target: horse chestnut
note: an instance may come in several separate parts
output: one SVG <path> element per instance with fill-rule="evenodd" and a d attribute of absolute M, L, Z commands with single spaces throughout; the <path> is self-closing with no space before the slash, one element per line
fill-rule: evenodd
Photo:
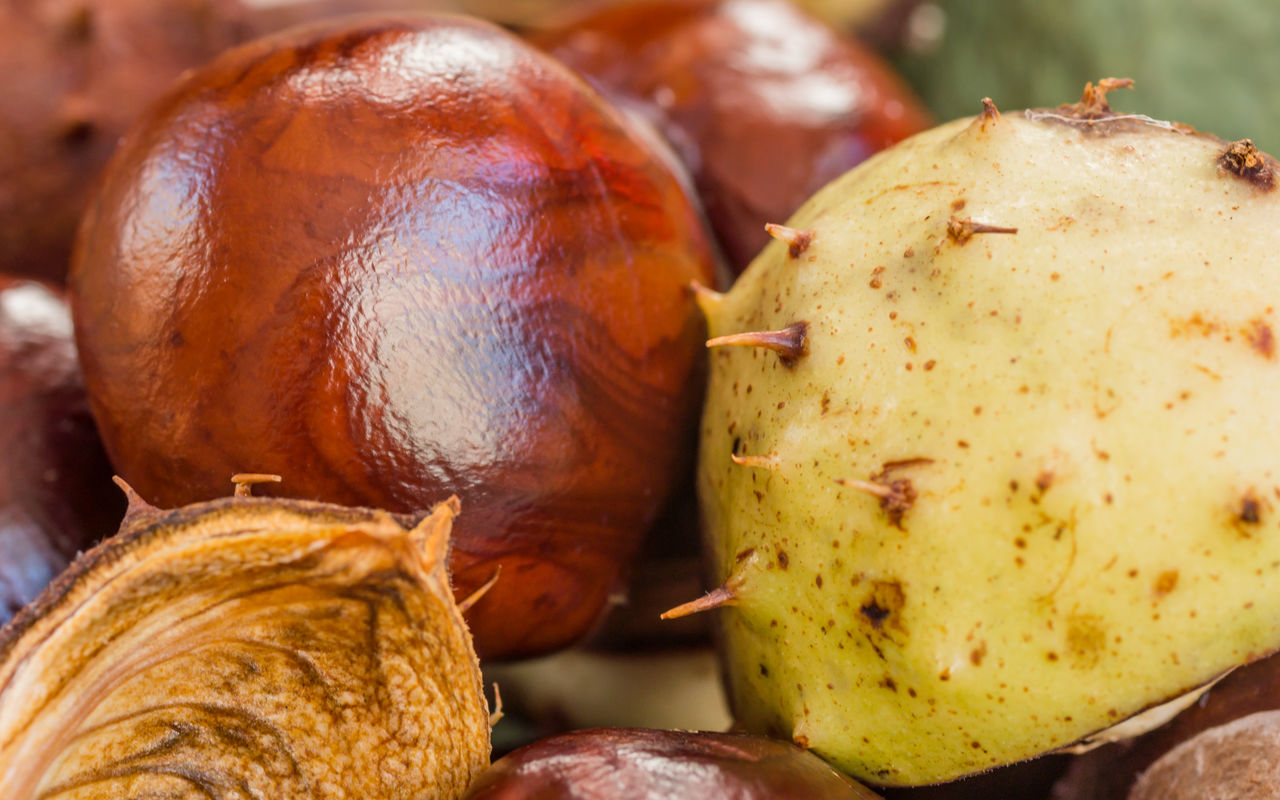
<path fill-rule="evenodd" d="M 1195 703 L 1166 723 L 1137 738 L 1108 743 L 1074 759 L 1062 780 L 1054 787 L 1053 800 L 1125 800 L 1137 797 L 1137 786 L 1145 774 L 1154 779 L 1153 768 L 1172 755 L 1194 765 L 1199 755 L 1200 773 L 1220 781 L 1220 797 L 1265 797 L 1275 790 L 1274 777 L 1269 783 L 1255 783 L 1250 793 L 1250 781 L 1258 781 L 1261 769 L 1239 769 L 1240 756 L 1250 757 L 1258 767 L 1274 763 L 1280 739 L 1275 733 L 1275 716 L 1280 710 L 1280 656 L 1272 655 L 1228 673 Z M 1245 725 L 1242 738 L 1227 750 L 1202 746 L 1228 730 L 1229 725 Z M 1264 727 L 1251 729 L 1242 721 L 1252 718 L 1271 721 Z M 1164 785 L 1165 795 L 1152 794 L 1149 786 L 1147 797 L 1173 795 L 1171 786 Z M 1235 759 L 1228 757 L 1232 749 L 1238 751 Z M 1187 780 L 1183 792 L 1195 785 Z M 1173 775 L 1167 764 L 1161 771 Z M 1223 768 L 1236 767 L 1234 775 Z M 1199 739 L 1200 745 L 1188 747 Z M 1251 738 L 1254 746 L 1246 746 Z"/>
<path fill-rule="evenodd" d="M 36 281 L 0 276 L 0 622 L 6 621 L 29 601 L 83 549 L 114 530 L 124 512 L 124 498 L 110 481 L 112 473 L 91 416 L 72 337 L 71 319 L 60 290 Z"/>
<path fill-rule="evenodd" d="M 688 285 L 715 280 L 709 235 L 679 181 L 632 132 L 624 117 L 562 65 L 490 24 L 458 17 L 405 16 L 346 19 L 295 29 L 233 49 L 189 76 L 143 118 L 122 144 L 82 225 L 71 277 L 74 315 L 93 408 L 118 471 L 149 501 L 167 507 L 221 495 L 227 473 L 277 472 L 292 496 L 408 512 L 454 492 L 466 508 L 456 531 L 450 566 L 459 596 L 469 595 L 501 571 L 501 579 L 468 615 L 480 653 L 494 659 L 554 649 L 583 635 L 596 620 L 644 532 L 688 463 L 701 385 L 702 327 Z"/>
<path fill-rule="evenodd" d="M 0 272 L 38 277 L 62 282 L 66 274 L 76 225 L 100 171 L 133 118 L 181 73 L 245 38 L 248 13 L 238 0 L 12 0 L 0 4 L 0 111 L 0 235 Z"/>
<path fill-rule="evenodd" d="M 531 40 L 583 74 L 613 99 L 634 106 L 664 133 L 693 176 L 712 225 L 735 271 L 741 271 L 768 241 L 765 223 L 784 223 L 810 194 L 875 152 L 929 126 L 928 117 L 905 84 L 870 51 L 783 0 L 644 0 L 600 9 L 561 28 L 544 30 Z"/>
<path fill-rule="evenodd" d="M 835 800 L 873 800 L 878 796 L 830 767 L 815 756 L 790 743 L 746 734 L 676 731 L 629 728 L 599 728 L 567 733 L 532 743 L 500 759 L 472 785 L 464 800 L 671 800 L 797 798 Z"/>

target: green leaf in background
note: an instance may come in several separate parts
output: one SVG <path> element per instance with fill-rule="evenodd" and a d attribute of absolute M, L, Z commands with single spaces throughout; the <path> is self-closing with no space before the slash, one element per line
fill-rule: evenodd
<path fill-rule="evenodd" d="M 1117 94 L 1110 99 L 1117 110 L 1140 107 L 1150 116 L 1179 121 L 1227 139 L 1252 138 L 1264 151 L 1280 153 L 1280 2 L 1266 0 L 951 0 L 938 4 L 946 18 L 943 36 L 930 50 L 903 55 L 899 64 L 940 120 L 978 113 L 982 96 L 991 96 L 1002 110 L 1055 105 L 1076 100 L 1085 82 L 1109 76 L 1134 78 L 1136 95 Z"/>

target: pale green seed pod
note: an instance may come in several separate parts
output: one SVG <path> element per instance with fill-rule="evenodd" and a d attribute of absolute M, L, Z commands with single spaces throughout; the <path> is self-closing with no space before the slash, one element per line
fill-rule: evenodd
<path fill-rule="evenodd" d="M 718 606 L 734 711 L 746 727 L 788 736 L 859 778 L 889 786 L 939 782 L 1079 743 L 1280 647 L 1280 371 L 1275 338 L 1280 300 L 1280 193 L 1274 191 L 1275 162 L 1245 142 L 1227 143 L 1174 124 L 1109 112 L 1104 93 L 1126 82 L 1107 81 L 1074 106 L 1001 116 L 988 101 L 983 115 L 936 128 L 873 158 L 812 197 L 726 295 L 702 295 L 714 345 L 698 475 L 708 546 L 723 587 L 684 611 Z"/>

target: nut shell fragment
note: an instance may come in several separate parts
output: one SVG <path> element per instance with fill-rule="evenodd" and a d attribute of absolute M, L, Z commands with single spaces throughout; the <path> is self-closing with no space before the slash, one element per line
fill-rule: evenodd
<path fill-rule="evenodd" d="M 371 510 L 238 496 L 166 512 L 150 509 L 130 514 L 121 533 L 78 559 L 48 590 L 0 632 L 0 796 L 6 798 L 239 797 L 393 798 L 456 797 L 488 763 L 489 715 L 469 634 L 452 598 L 445 566 L 456 499 L 440 504 L 419 520 Z"/>

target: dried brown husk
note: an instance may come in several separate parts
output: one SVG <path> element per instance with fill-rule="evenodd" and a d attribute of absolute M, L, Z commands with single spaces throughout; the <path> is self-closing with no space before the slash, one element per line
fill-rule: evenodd
<path fill-rule="evenodd" d="M 78 559 L 45 593 L 0 631 L 0 798 L 36 798 L 412 798 L 457 797 L 489 760 L 489 724 L 476 655 L 450 589 L 445 567 L 449 533 L 459 504 L 452 498 L 418 520 L 371 510 L 265 498 L 235 497 L 164 512 L 144 506 L 135 496 L 121 533 Z"/>

